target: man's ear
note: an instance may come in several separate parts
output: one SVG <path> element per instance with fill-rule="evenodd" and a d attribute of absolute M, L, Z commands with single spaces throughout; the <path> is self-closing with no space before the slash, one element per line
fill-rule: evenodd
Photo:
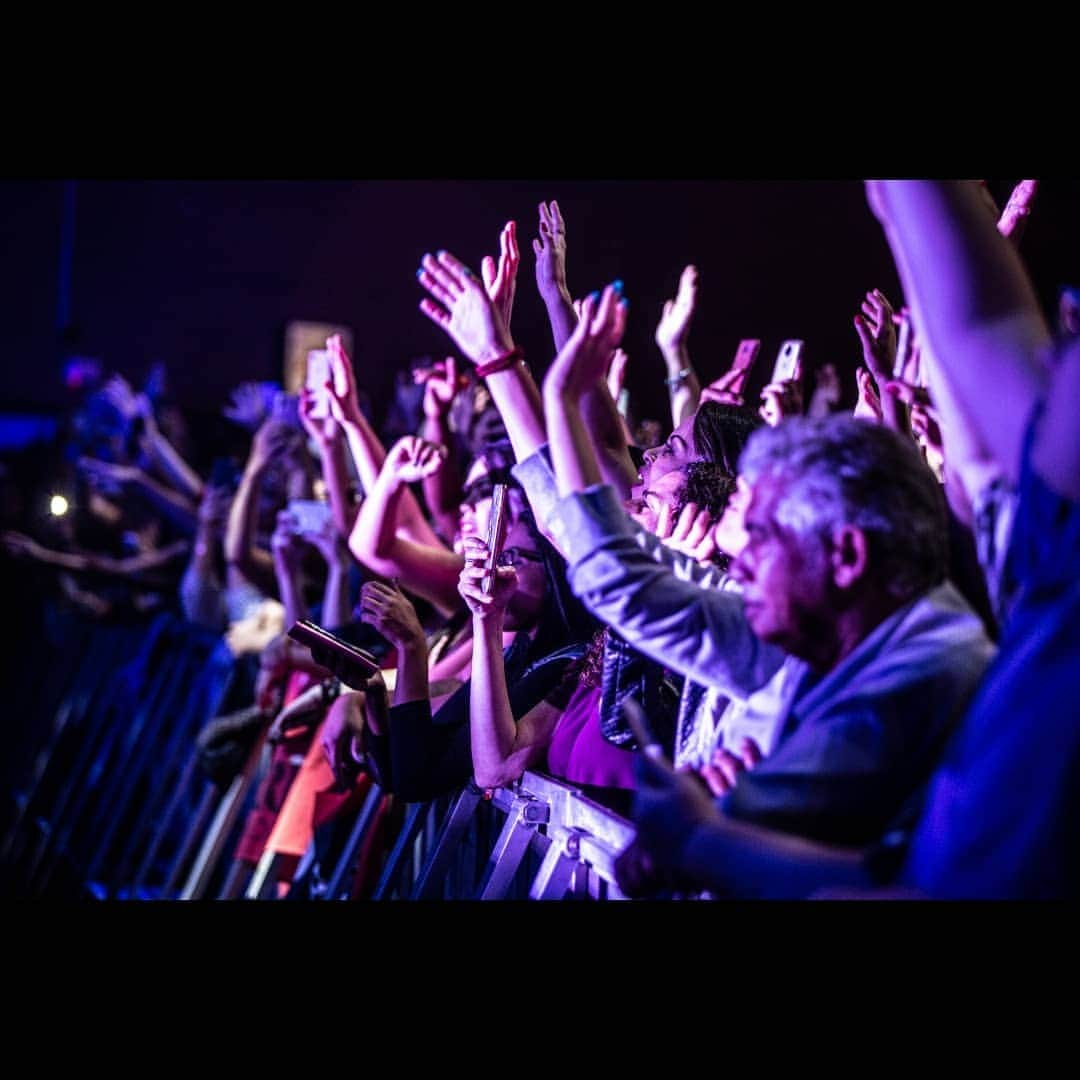
<path fill-rule="evenodd" d="M 831 561 L 833 582 L 840 589 L 852 588 L 867 572 L 869 564 L 869 543 L 864 531 L 855 526 L 848 524 L 838 527 L 833 534 Z"/>

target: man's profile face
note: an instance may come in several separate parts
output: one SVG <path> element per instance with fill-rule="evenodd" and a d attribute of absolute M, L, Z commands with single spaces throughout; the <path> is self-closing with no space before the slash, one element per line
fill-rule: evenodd
<path fill-rule="evenodd" d="M 733 574 L 741 583 L 745 615 L 755 635 L 765 641 L 779 646 L 796 656 L 812 655 L 815 638 L 832 616 L 828 586 L 828 562 L 818 541 L 799 536 L 777 522 L 775 517 L 785 486 L 783 480 L 769 476 L 759 479 L 752 487 L 745 518 L 746 544 L 733 566 Z"/>

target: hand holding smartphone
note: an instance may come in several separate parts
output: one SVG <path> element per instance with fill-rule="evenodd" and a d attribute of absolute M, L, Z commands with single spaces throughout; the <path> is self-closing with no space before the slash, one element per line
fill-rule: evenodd
<path fill-rule="evenodd" d="M 485 566 L 485 575 L 481 580 L 481 590 L 484 595 L 490 595 L 493 587 L 495 570 L 505 538 L 506 530 L 506 518 L 508 505 L 507 496 L 507 484 L 495 484 L 493 488 L 492 501 L 488 525 L 487 542 L 488 554 Z"/>
<path fill-rule="evenodd" d="M 330 353 L 326 350 L 310 350 L 307 354 L 306 364 L 305 387 L 313 393 L 314 403 L 309 415 L 312 419 L 321 420 L 328 418 L 331 413 L 326 388 L 331 372 Z"/>
<path fill-rule="evenodd" d="M 379 665 L 374 656 L 365 650 L 352 645 L 309 620 L 300 620 L 288 629 L 288 636 L 308 647 L 317 663 L 323 664 L 349 686 L 358 689 L 363 688 L 371 676 L 379 672 Z"/>
<path fill-rule="evenodd" d="M 771 383 L 778 383 L 792 380 L 797 381 L 801 379 L 802 371 L 802 360 L 805 343 L 800 340 L 791 339 L 783 342 L 777 356 L 772 374 Z"/>
<path fill-rule="evenodd" d="M 287 508 L 288 513 L 296 519 L 297 523 L 295 531 L 298 535 L 313 535 L 321 533 L 331 518 L 331 509 L 329 504 L 316 500 L 294 499 L 289 501 Z"/>

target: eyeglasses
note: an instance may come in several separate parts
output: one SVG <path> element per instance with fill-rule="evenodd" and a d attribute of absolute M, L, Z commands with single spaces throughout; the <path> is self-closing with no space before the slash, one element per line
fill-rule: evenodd
<path fill-rule="evenodd" d="M 543 556 L 537 553 L 514 547 L 509 547 L 504 549 L 496 559 L 496 566 L 503 567 L 517 567 L 528 561 L 543 563 Z"/>

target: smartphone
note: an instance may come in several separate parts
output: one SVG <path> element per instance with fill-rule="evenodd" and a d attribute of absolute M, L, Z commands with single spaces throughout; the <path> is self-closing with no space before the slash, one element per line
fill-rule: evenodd
<path fill-rule="evenodd" d="M 288 502 L 287 511 L 297 519 L 296 533 L 300 535 L 321 533 L 331 518 L 331 508 L 327 503 L 316 500 L 293 499 Z"/>
<path fill-rule="evenodd" d="M 502 549 L 506 531 L 506 518 L 508 506 L 507 485 L 498 483 L 493 485 L 487 537 L 488 557 L 485 565 L 486 575 L 482 578 L 481 591 L 486 595 L 490 594 L 493 584 L 496 564 Z"/>
<path fill-rule="evenodd" d="M 651 757 L 662 762 L 666 761 L 666 756 L 662 745 L 652 732 L 649 726 L 645 712 L 634 698 L 630 697 L 622 703 L 622 711 L 634 735 L 639 750 Z"/>
<path fill-rule="evenodd" d="M 309 415 L 316 420 L 326 419 L 330 414 L 329 403 L 325 387 L 330 379 L 331 369 L 330 353 L 326 350 L 311 350 L 307 353 L 306 364 L 305 386 L 314 394 L 314 405 Z"/>
<path fill-rule="evenodd" d="M 345 641 L 309 620 L 300 620 L 292 625 L 287 632 L 290 637 L 311 649 L 317 660 L 317 650 L 328 653 L 344 663 L 338 665 L 344 669 L 343 681 L 349 682 L 344 674 L 352 674 L 353 682 L 349 685 L 363 686 L 368 678 L 380 670 L 378 662 L 372 654 Z"/>
<path fill-rule="evenodd" d="M 897 347 L 893 373 L 893 378 L 902 379 L 906 378 L 905 370 L 908 366 L 912 338 L 911 333 L 911 322 L 910 313 L 904 312 L 896 322 L 897 330 Z"/>
<path fill-rule="evenodd" d="M 730 370 L 748 373 L 757 359 L 761 345 L 760 339 L 742 339 L 739 344 Z"/>
<path fill-rule="evenodd" d="M 800 340 L 787 340 L 782 343 L 775 362 L 771 380 L 774 383 L 801 379 L 802 371 L 802 359 L 805 343 Z"/>

